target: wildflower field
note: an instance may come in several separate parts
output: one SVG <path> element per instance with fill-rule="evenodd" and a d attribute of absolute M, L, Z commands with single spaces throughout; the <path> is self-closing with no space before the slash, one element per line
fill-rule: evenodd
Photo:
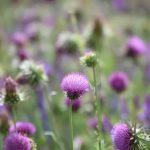
<path fill-rule="evenodd" d="M 150 150 L 150 0 L 0 0 L 0 87 L 0 150 Z"/>

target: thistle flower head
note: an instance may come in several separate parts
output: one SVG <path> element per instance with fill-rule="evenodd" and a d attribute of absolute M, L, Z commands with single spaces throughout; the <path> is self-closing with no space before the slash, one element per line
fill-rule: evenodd
<path fill-rule="evenodd" d="M 30 138 L 29 140 L 29 138 L 18 133 L 11 133 L 5 138 L 4 145 L 4 150 L 31 150 Z"/>
<path fill-rule="evenodd" d="M 139 37 L 135 36 L 134 36 L 132 37 L 128 40 L 128 42 L 126 48 L 126 54 L 129 58 L 130 57 L 134 58 L 141 55 L 145 52 L 146 48 L 145 44 L 144 43 Z"/>
<path fill-rule="evenodd" d="M 58 54 L 65 54 L 72 55 L 76 54 L 83 48 L 84 42 L 82 38 L 77 34 L 74 34 L 72 33 L 67 32 L 65 33 L 60 34 L 56 42 L 56 50 Z"/>
<path fill-rule="evenodd" d="M 12 42 L 18 47 L 22 47 L 27 43 L 27 39 L 26 35 L 22 32 L 15 32 L 12 36 Z"/>
<path fill-rule="evenodd" d="M 67 97 L 72 100 L 78 99 L 81 96 L 89 90 L 89 84 L 87 78 L 83 75 L 79 73 L 72 73 L 70 74 L 69 74 L 63 78 L 61 85 L 62 90 L 67 93 Z"/>
<path fill-rule="evenodd" d="M 95 53 L 91 51 L 89 52 L 87 52 L 84 56 L 80 58 L 81 64 L 85 65 L 83 66 L 91 67 L 95 67 L 97 63 L 97 57 Z"/>
<path fill-rule="evenodd" d="M 35 126 L 31 123 L 29 122 L 17 122 L 15 126 L 13 125 L 10 126 L 9 131 L 11 133 L 15 132 L 16 131 L 21 134 L 24 135 L 30 136 L 34 134 L 35 134 L 36 130 Z"/>
<path fill-rule="evenodd" d="M 81 100 L 80 99 L 76 99 L 73 101 L 71 101 L 68 97 L 65 102 L 65 104 L 69 107 L 71 104 L 72 106 L 72 108 L 73 112 L 77 112 L 81 106 Z"/>
<path fill-rule="evenodd" d="M 20 74 L 18 78 L 20 78 L 24 81 L 25 81 L 29 83 L 31 84 L 29 85 L 33 85 L 32 86 L 40 83 L 44 81 L 44 82 L 47 81 L 47 77 L 43 66 L 35 63 L 31 61 L 25 61 L 21 64 L 20 69 Z M 23 79 L 24 77 L 24 80 Z"/>
<path fill-rule="evenodd" d="M 128 81 L 129 83 L 127 75 L 123 72 L 119 71 L 117 72 L 115 72 L 110 75 L 109 79 L 109 83 L 112 89 L 118 93 L 120 93 L 124 91 L 125 91 L 128 86 Z"/>
<path fill-rule="evenodd" d="M 123 123 L 119 123 L 114 125 L 112 130 L 111 133 L 112 140 L 114 145 L 117 150 L 131 150 L 131 144 L 132 132 L 130 128 L 128 127 L 129 126 Z"/>
<path fill-rule="evenodd" d="M 17 84 L 15 80 L 14 81 L 11 77 L 7 77 L 9 78 L 6 78 L 5 85 L 5 92 L 4 103 L 9 104 L 15 104 L 19 102 L 20 100 L 19 96 L 17 92 Z"/>
<path fill-rule="evenodd" d="M 149 147 L 150 137 L 149 135 L 141 125 L 139 126 L 136 124 L 132 125 L 128 125 L 124 123 L 118 123 L 114 125 L 112 130 L 111 133 L 112 141 L 116 150 L 144 150 L 148 150 Z"/>

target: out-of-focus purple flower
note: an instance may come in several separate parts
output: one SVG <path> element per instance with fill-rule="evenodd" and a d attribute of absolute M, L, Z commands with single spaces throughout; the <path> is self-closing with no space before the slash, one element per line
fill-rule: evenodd
<path fill-rule="evenodd" d="M 12 133 L 17 131 L 19 133 L 25 135 L 30 136 L 34 134 L 35 134 L 36 130 L 36 128 L 32 123 L 28 122 L 18 122 L 15 124 L 17 125 L 11 125 L 9 129 L 9 132 Z M 15 126 L 16 126 L 16 130 L 15 127 Z"/>
<path fill-rule="evenodd" d="M 126 103 L 126 100 L 123 98 L 121 101 L 121 108 L 120 106 L 121 110 L 121 114 L 122 118 L 127 118 L 129 114 L 129 110 Z"/>
<path fill-rule="evenodd" d="M 26 50 L 24 49 L 19 49 L 17 52 L 17 56 L 19 57 L 20 61 L 23 61 L 28 59 L 28 54 Z"/>
<path fill-rule="evenodd" d="M 73 112 L 77 112 L 81 106 L 81 100 L 80 99 L 76 99 L 73 101 L 71 101 L 68 97 L 65 102 L 65 104 L 69 107 L 71 104 L 72 106 L 72 108 Z"/>
<path fill-rule="evenodd" d="M 143 106 L 143 111 L 140 117 L 140 118 L 145 124 L 149 129 L 150 127 L 150 95 L 147 95 L 145 98 L 145 100 Z"/>
<path fill-rule="evenodd" d="M 103 130 L 109 133 L 111 132 L 113 126 L 112 125 L 110 121 L 106 116 L 107 115 L 103 115 L 102 124 L 102 126 Z"/>
<path fill-rule="evenodd" d="M 4 150 L 31 150 L 31 146 L 29 138 L 18 133 L 13 133 L 9 134 L 5 139 L 4 144 Z"/>
<path fill-rule="evenodd" d="M 115 9 L 120 11 L 124 11 L 126 8 L 126 0 L 112 0 L 112 4 Z"/>
<path fill-rule="evenodd" d="M 130 140 L 132 136 L 132 132 L 128 126 L 129 125 L 127 125 L 123 123 L 118 123 L 114 125 L 112 130 L 111 133 L 112 141 L 114 145 L 114 147 L 118 150 L 131 150 L 131 145 L 132 147 Z"/>
<path fill-rule="evenodd" d="M 23 14 L 22 18 L 22 22 L 24 26 L 28 25 L 30 23 L 39 21 L 40 19 L 36 12 L 32 9 L 33 10 L 28 10 Z"/>
<path fill-rule="evenodd" d="M 33 41 L 37 41 L 39 38 L 39 30 L 38 25 L 34 23 L 32 23 L 28 24 L 25 28 L 24 31 L 26 34 L 29 40 L 35 42 Z"/>
<path fill-rule="evenodd" d="M 46 62 L 43 63 L 45 72 L 47 76 L 49 76 L 53 74 L 53 69 L 50 63 Z"/>
<path fill-rule="evenodd" d="M 97 129 L 98 121 L 97 117 L 93 117 L 89 118 L 87 123 L 89 128 L 93 129 Z"/>
<path fill-rule="evenodd" d="M 50 16 L 46 18 L 45 17 L 44 24 L 50 27 L 53 27 L 54 26 L 56 21 L 54 17 L 52 16 Z"/>
<path fill-rule="evenodd" d="M 112 89 L 118 93 L 120 93 L 124 91 L 125 91 L 128 86 L 128 81 L 129 83 L 127 75 L 123 72 L 119 71 L 112 73 L 109 77 L 109 83 Z"/>
<path fill-rule="evenodd" d="M 141 40 L 143 39 L 138 38 L 140 37 L 134 36 L 130 38 L 129 39 L 126 46 L 126 55 L 129 57 L 135 58 L 145 53 L 146 52 L 146 48 L 145 43 Z"/>
<path fill-rule="evenodd" d="M 67 97 L 71 99 L 72 100 L 78 99 L 78 98 L 89 90 L 89 83 L 86 77 L 83 75 L 79 73 L 71 73 L 69 74 L 63 78 L 61 85 L 61 89 L 65 92 L 67 93 Z"/>
<path fill-rule="evenodd" d="M 22 48 L 27 42 L 27 36 L 22 32 L 15 32 L 12 36 L 12 41 L 17 47 Z"/>

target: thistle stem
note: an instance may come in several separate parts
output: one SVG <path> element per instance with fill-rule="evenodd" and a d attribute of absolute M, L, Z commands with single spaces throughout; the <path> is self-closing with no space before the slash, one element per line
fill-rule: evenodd
<path fill-rule="evenodd" d="M 14 108 L 15 110 L 15 105 L 12 110 L 13 118 L 13 125 L 14 123 L 15 133 L 17 131 L 16 122 L 16 114 Z"/>
<path fill-rule="evenodd" d="M 101 139 L 102 139 L 100 131 L 101 133 L 102 130 L 102 119 L 101 115 L 102 117 L 101 110 L 101 103 L 98 99 L 97 89 L 97 85 L 96 82 L 97 84 L 96 77 L 96 70 L 94 66 L 93 68 L 93 72 L 94 86 L 94 91 L 95 99 L 96 107 L 96 111 L 98 119 L 98 130 L 97 128 L 98 132 L 98 136 L 99 150 L 101 150 Z"/>
<path fill-rule="evenodd" d="M 72 103 L 69 108 L 69 121 L 70 127 L 70 131 L 71 145 L 70 150 L 73 150 L 73 128 L 72 115 Z"/>

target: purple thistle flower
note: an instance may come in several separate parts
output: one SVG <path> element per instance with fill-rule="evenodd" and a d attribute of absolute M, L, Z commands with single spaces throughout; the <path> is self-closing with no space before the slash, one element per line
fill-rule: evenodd
<path fill-rule="evenodd" d="M 112 73 L 109 78 L 109 83 L 112 89 L 118 93 L 120 93 L 126 90 L 126 89 L 128 85 L 128 79 L 127 75 L 123 72 L 119 71 Z"/>
<path fill-rule="evenodd" d="M 72 100 L 78 99 L 78 98 L 89 90 L 89 84 L 87 78 L 83 75 L 79 73 L 72 73 L 70 74 L 69 74 L 63 78 L 61 85 L 62 90 L 66 92 L 67 93 L 67 97 L 71 99 Z"/>
<path fill-rule="evenodd" d="M 141 55 L 146 51 L 146 47 L 144 42 L 138 37 L 136 36 L 134 36 L 130 38 L 129 39 L 127 43 L 126 50 L 126 55 L 129 57 L 135 58 Z"/>
<path fill-rule="evenodd" d="M 10 126 L 9 131 L 11 133 L 15 132 L 17 129 L 17 132 L 24 135 L 24 134 L 28 136 L 30 136 L 34 134 L 35 134 L 36 130 L 35 126 L 31 123 L 29 122 L 17 122 L 16 124 L 16 128 L 15 130 L 15 126 L 13 125 Z"/>
<path fill-rule="evenodd" d="M 93 129 L 97 129 L 98 121 L 97 117 L 93 117 L 89 118 L 87 123 L 89 128 Z"/>
<path fill-rule="evenodd" d="M 29 138 L 20 134 L 16 133 L 12 133 L 10 134 L 5 138 L 4 145 L 4 150 L 31 150 L 31 146 Z"/>
<path fill-rule="evenodd" d="M 12 36 L 12 41 L 16 46 L 21 48 L 22 47 L 27 43 L 27 37 L 24 33 L 20 32 L 15 32 Z"/>
<path fill-rule="evenodd" d="M 122 123 L 118 123 L 114 125 L 112 130 L 111 133 L 112 141 L 116 149 L 117 150 L 131 150 L 131 141 L 130 143 L 132 135 L 132 131 L 130 129 L 126 124 Z"/>
<path fill-rule="evenodd" d="M 71 104 L 72 106 L 72 108 L 73 112 L 77 112 L 79 109 L 81 105 L 81 100 L 80 99 L 76 99 L 73 101 L 71 101 L 68 97 L 65 102 L 65 104 L 69 107 Z"/>

